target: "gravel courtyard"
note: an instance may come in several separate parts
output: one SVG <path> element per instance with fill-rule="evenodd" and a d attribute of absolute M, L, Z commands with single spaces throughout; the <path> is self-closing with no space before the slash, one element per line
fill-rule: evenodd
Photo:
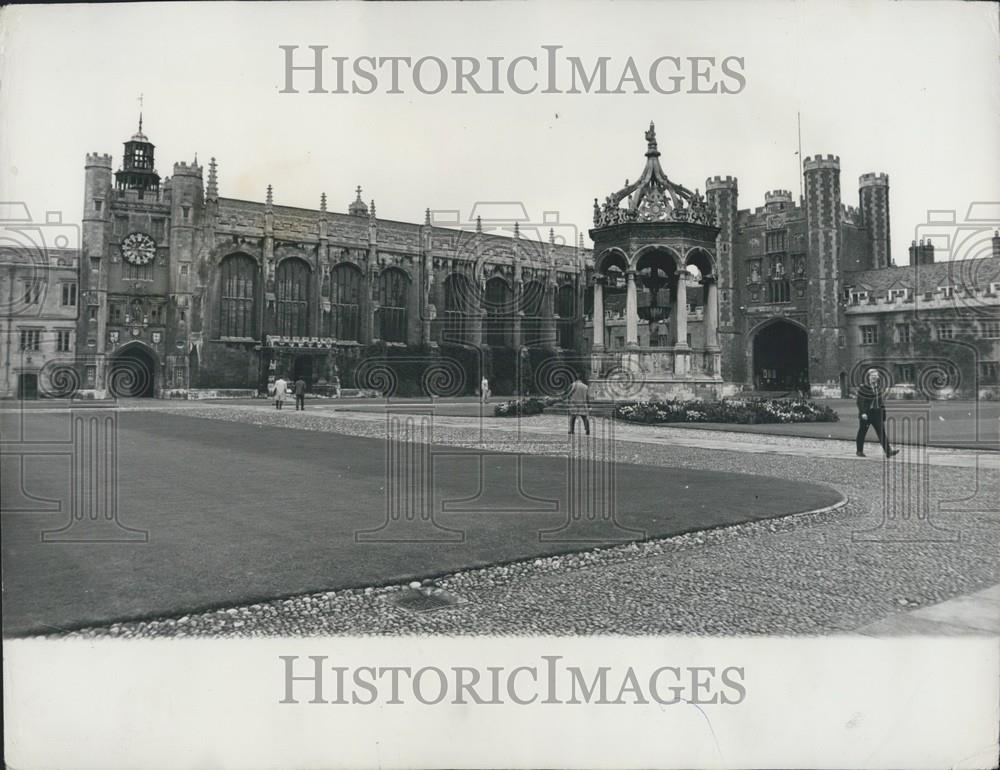
<path fill-rule="evenodd" d="M 733 472 L 831 485 L 848 499 L 845 505 L 824 511 L 751 522 L 672 537 L 459 572 L 425 582 L 419 591 L 400 584 L 299 595 L 178 617 L 119 623 L 73 631 L 68 636 L 158 637 L 440 633 L 449 634 L 824 634 L 848 632 L 887 616 L 1000 583 L 1000 475 L 997 454 L 934 450 L 930 469 L 930 516 L 941 534 L 915 542 L 892 542 L 878 529 L 883 513 L 883 461 L 872 452 L 867 459 L 855 458 L 849 442 L 616 424 L 617 459 L 646 466 Z M 446 418 L 435 421 L 434 444 L 535 455 L 567 456 L 564 418 L 544 415 L 523 420 Z M 373 437 L 384 436 L 385 416 L 317 408 L 303 413 L 276 411 L 264 405 L 160 405 L 151 408 L 212 420 Z"/>

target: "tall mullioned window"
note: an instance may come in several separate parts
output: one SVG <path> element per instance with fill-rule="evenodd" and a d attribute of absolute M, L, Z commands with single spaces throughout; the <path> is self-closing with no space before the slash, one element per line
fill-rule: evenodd
<path fill-rule="evenodd" d="M 330 327 L 327 335 L 339 340 L 361 341 L 361 318 L 362 272 L 352 264 L 340 263 L 330 272 L 331 290 L 331 312 L 329 318 Z"/>
<path fill-rule="evenodd" d="M 309 287 L 310 271 L 308 266 L 302 259 L 290 258 L 281 262 L 276 271 L 275 282 L 276 310 L 276 330 L 279 336 L 308 336 Z"/>
<path fill-rule="evenodd" d="M 506 280 L 498 275 L 487 280 L 485 296 L 486 324 L 486 342 L 492 346 L 503 346 L 512 344 L 513 322 L 513 294 Z"/>
<path fill-rule="evenodd" d="M 221 266 L 220 337 L 251 338 L 255 336 L 255 305 L 257 265 L 251 257 L 243 254 L 238 254 L 225 257 Z"/>
<path fill-rule="evenodd" d="M 123 259 L 122 266 L 122 275 L 124 280 L 129 281 L 153 281 L 153 261 L 140 265 L 135 264 Z"/>
<path fill-rule="evenodd" d="M 75 307 L 77 304 L 77 283 L 73 282 L 66 282 L 61 285 L 61 304 L 65 307 Z"/>
<path fill-rule="evenodd" d="M 787 238 L 786 231 L 782 230 L 772 231 L 767 233 L 765 238 L 766 246 L 767 253 L 782 252 L 786 250 Z"/>
<path fill-rule="evenodd" d="M 543 334 L 543 321 L 545 290 L 544 286 L 538 281 L 529 281 L 523 285 L 520 304 L 523 315 L 522 328 L 522 339 L 525 345 L 537 344 L 541 341 Z"/>
<path fill-rule="evenodd" d="M 981 328 L 981 336 L 986 339 L 996 339 L 1000 338 L 1000 321 L 984 321 Z"/>
<path fill-rule="evenodd" d="M 558 343 L 560 348 L 569 349 L 575 347 L 575 330 L 576 298 L 574 286 L 564 285 L 558 289 L 557 299 L 558 333 Z"/>
<path fill-rule="evenodd" d="M 444 317 L 443 340 L 449 342 L 467 342 L 474 320 L 472 313 L 475 301 L 472 283 L 466 276 L 458 273 L 453 273 L 446 278 L 444 284 Z"/>
<path fill-rule="evenodd" d="M 40 279 L 29 279 L 24 281 L 24 286 L 23 299 L 25 305 L 34 305 L 39 304 L 42 295 L 43 283 Z"/>
<path fill-rule="evenodd" d="M 875 325 L 864 325 L 860 327 L 861 337 L 861 344 L 866 345 L 873 345 L 878 343 L 878 327 Z"/>
<path fill-rule="evenodd" d="M 24 328 L 20 330 L 20 351 L 36 351 L 40 350 L 41 330 L 36 328 Z"/>
<path fill-rule="evenodd" d="M 911 329 L 910 324 L 906 323 L 896 325 L 897 338 L 897 342 L 901 344 L 909 344 L 911 341 Z"/>
<path fill-rule="evenodd" d="M 405 343 L 407 339 L 407 298 L 410 284 L 409 277 L 401 270 L 389 268 L 382 272 L 379 278 L 378 297 L 379 297 L 378 322 L 379 337 L 382 341 L 391 342 Z"/>
<path fill-rule="evenodd" d="M 791 301 L 790 288 L 790 284 L 787 279 L 771 280 L 768 286 L 768 301 L 771 303 L 787 303 Z"/>

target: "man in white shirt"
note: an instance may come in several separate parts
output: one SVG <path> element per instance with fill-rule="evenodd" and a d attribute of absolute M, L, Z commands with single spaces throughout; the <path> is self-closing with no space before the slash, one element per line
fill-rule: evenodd
<path fill-rule="evenodd" d="M 276 409 L 282 409 L 287 391 L 287 383 L 284 378 L 279 376 L 274 383 L 274 396 Z"/>

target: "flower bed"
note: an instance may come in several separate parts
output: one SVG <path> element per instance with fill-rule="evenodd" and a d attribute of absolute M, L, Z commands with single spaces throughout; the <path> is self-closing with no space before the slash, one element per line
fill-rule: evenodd
<path fill-rule="evenodd" d="M 497 403 L 494 408 L 494 415 L 498 417 L 510 417 L 534 415 L 543 413 L 544 409 L 562 400 L 554 397 L 529 397 L 529 398 L 513 400 Z"/>
<path fill-rule="evenodd" d="M 665 423 L 688 422 L 752 424 L 773 423 L 828 422 L 838 421 L 838 416 L 830 407 L 801 399 L 724 399 L 720 401 L 708 402 L 698 400 L 686 401 L 665 401 L 651 400 L 616 404 L 614 415 L 617 419 L 640 423 Z"/>

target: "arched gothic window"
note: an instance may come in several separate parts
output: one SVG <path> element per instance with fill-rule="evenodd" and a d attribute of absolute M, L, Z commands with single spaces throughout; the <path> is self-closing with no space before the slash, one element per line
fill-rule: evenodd
<path fill-rule="evenodd" d="M 255 305 L 257 265 L 252 258 L 244 254 L 234 254 L 222 259 L 221 271 L 220 337 L 254 338 L 256 329 L 256 320 Z"/>
<path fill-rule="evenodd" d="M 304 260 L 290 257 L 281 262 L 276 271 L 275 291 L 277 315 L 276 319 L 277 333 L 282 336 L 308 336 L 308 330 L 310 269 Z"/>
<path fill-rule="evenodd" d="M 407 301 L 410 281 L 405 272 L 399 269 L 389 268 L 383 270 L 379 278 L 378 293 L 379 306 L 377 318 L 379 337 L 382 341 L 406 343 L 407 339 Z"/>
<path fill-rule="evenodd" d="M 473 320 L 471 314 L 473 303 L 473 291 L 471 282 L 464 275 L 453 273 L 447 277 L 444 283 L 444 326 L 443 341 L 452 342 L 464 342 L 468 341 Z"/>
<path fill-rule="evenodd" d="M 520 304 L 523 315 L 522 328 L 523 341 L 525 345 L 536 345 L 542 343 L 545 288 L 539 281 L 529 281 L 523 285 Z"/>
<path fill-rule="evenodd" d="M 558 289 L 556 311 L 559 317 L 558 324 L 558 344 L 560 348 L 570 349 L 575 347 L 576 298 L 575 288 L 571 285 L 563 285 Z"/>
<path fill-rule="evenodd" d="M 328 335 L 339 340 L 361 341 L 362 272 L 355 265 L 342 263 L 334 267 L 331 273 L 331 308 Z"/>
<path fill-rule="evenodd" d="M 512 304 L 512 293 L 507 283 L 503 278 L 496 276 L 487 281 L 485 295 L 486 323 L 486 342 L 492 346 L 507 346 L 512 344 L 513 331 Z"/>

